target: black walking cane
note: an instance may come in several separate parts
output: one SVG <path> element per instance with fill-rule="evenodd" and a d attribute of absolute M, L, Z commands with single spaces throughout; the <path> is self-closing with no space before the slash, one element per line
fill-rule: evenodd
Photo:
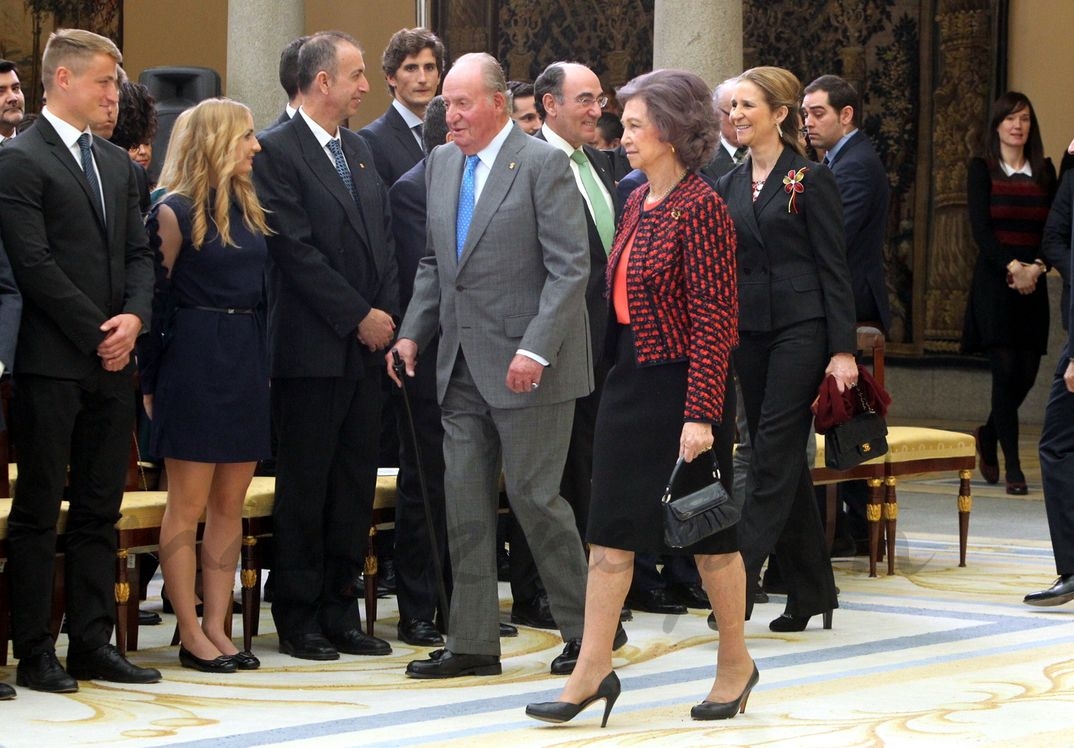
<path fill-rule="evenodd" d="M 434 565 L 444 633 L 447 634 L 449 606 L 444 577 L 440 548 L 437 538 L 433 518 L 418 441 L 413 419 L 411 406 L 406 386 L 407 377 L 404 364 L 398 351 L 392 349 L 393 369 L 400 381 L 407 422 L 414 451 L 417 470 Z"/>

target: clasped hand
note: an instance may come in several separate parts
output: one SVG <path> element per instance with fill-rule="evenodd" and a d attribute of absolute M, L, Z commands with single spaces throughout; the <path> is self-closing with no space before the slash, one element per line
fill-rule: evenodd
<path fill-rule="evenodd" d="M 360 342 L 366 346 L 370 351 L 377 351 L 386 348 L 392 341 L 395 331 L 395 323 L 391 316 L 382 310 L 372 308 L 359 324 L 357 336 Z"/>

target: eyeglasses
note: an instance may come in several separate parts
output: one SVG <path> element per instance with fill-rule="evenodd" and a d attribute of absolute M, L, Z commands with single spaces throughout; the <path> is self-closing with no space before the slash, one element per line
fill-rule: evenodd
<path fill-rule="evenodd" d="M 579 95 L 575 99 L 576 103 L 584 107 L 590 107 L 596 102 L 601 109 L 606 107 L 609 100 L 606 95 L 593 96 L 595 95 L 587 93 Z"/>

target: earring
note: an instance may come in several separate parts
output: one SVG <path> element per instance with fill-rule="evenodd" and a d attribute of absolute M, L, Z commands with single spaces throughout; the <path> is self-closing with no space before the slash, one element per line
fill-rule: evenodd
<path fill-rule="evenodd" d="M 676 150 L 674 145 L 671 145 L 671 151 L 674 155 L 676 152 Z"/>

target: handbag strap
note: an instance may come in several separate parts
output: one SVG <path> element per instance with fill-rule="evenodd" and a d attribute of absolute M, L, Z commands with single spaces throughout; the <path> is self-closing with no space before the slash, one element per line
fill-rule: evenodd
<path fill-rule="evenodd" d="M 874 409 L 870 407 L 867 401 L 862 388 L 858 383 L 852 386 L 857 392 L 860 402 L 862 408 L 861 413 L 875 413 Z"/>
<path fill-rule="evenodd" d="M 670 503 L 672 492 L 677 477 L 683 465 L 686 464 L 683 457 L 679 457 L 671 473 L 662 498 L 662 503 Z M 714 480 L 718 481 L 720 478 L 720 470 L 717 458 L 714 450 L 710 449 L 708 452 L 712 460 L 712 475 Z"/>

